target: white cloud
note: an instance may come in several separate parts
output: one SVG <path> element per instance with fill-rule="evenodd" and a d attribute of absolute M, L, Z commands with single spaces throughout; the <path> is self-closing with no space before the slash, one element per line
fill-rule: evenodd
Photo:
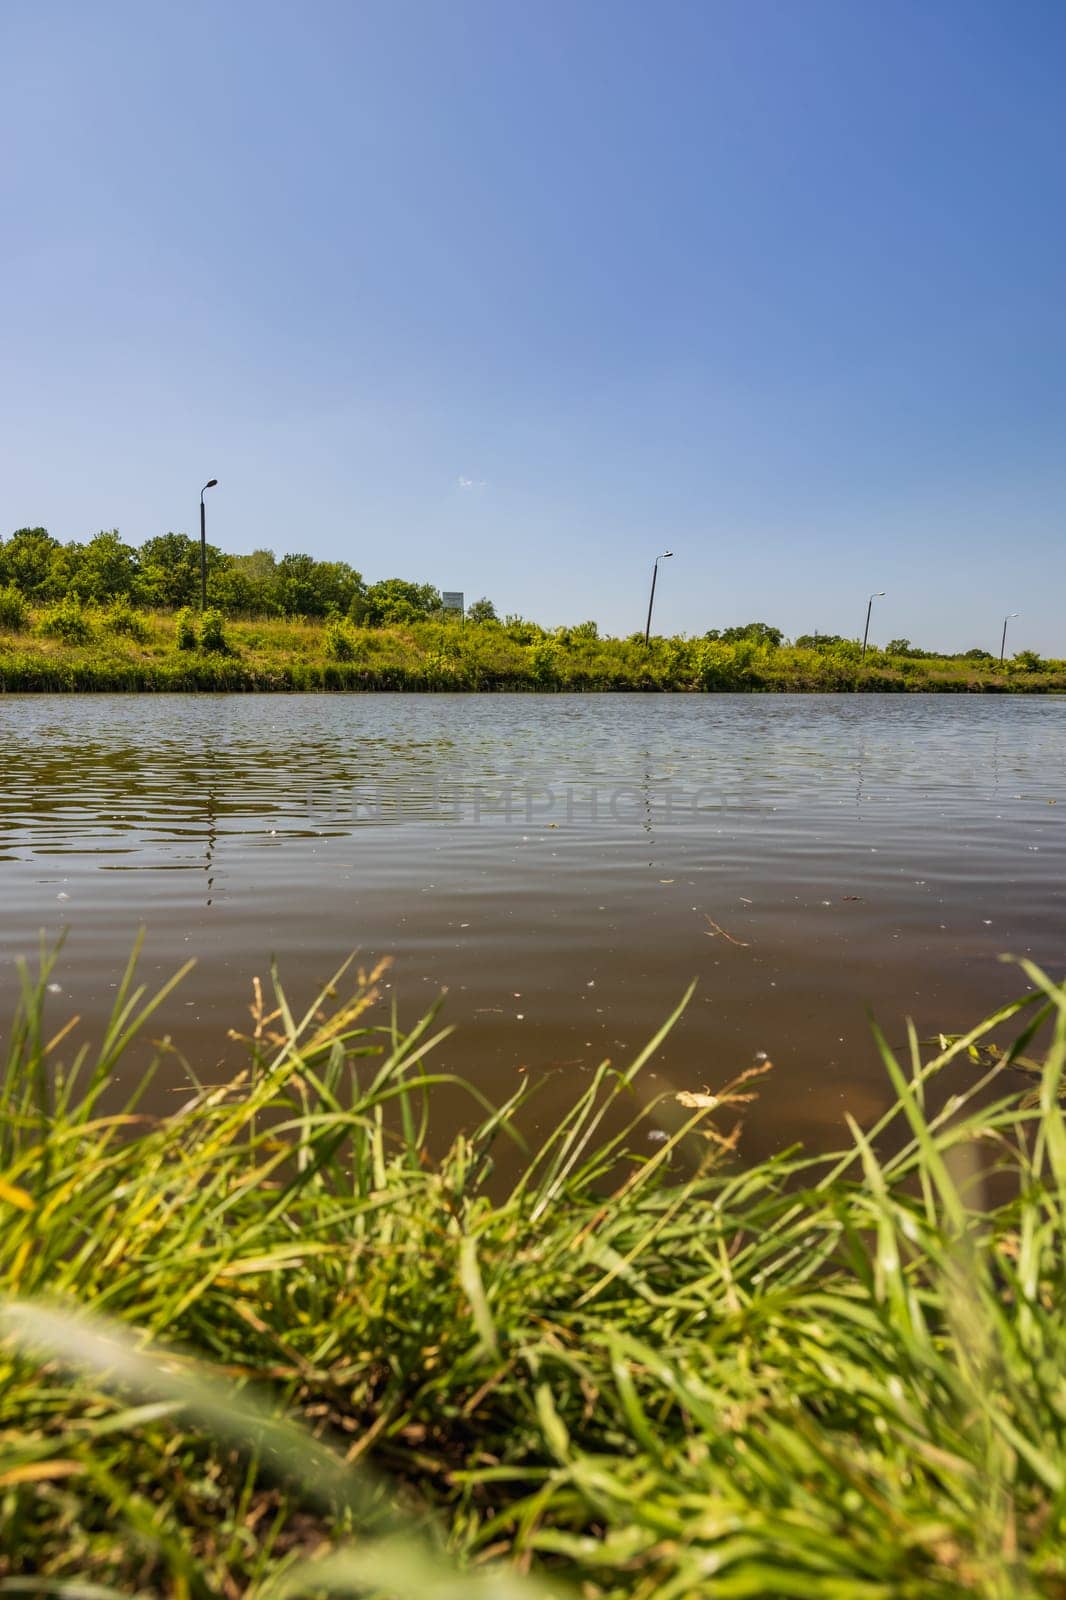
<path fill-rule="evenodd" d="M 487 486 L 486 480 L 476 480 L 460 475 L 457 480 L 457 484 L 460 490 L 467 490 L 483 488 Z"/>

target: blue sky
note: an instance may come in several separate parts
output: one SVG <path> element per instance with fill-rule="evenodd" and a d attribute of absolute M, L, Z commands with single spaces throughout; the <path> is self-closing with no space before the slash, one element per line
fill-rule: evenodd
<path fill-rule="evenodd" d="M 369 577 L 414 576 L 553 624 L 594 617 L 614 632 L 641 627 L 652 557 L 670 547 L 657 601 L 657 626 L 692 633 L 758 616 L 795 632 L 860 630 L 868 592 L 881 588 L 872 637 L 994 647 L 1004 611 L 1020 610 L 1014 642 L 1066 655 L 1066 398 L 1065 9 L 1059 0 L 643 0 L 365 0 L 162 5 L 6 0 L 0 14 L 0 207 L 0 532 L 39 522 L 64 539 L 116 525 L 133 542 L 172 527 L 194 531 L 200 483 L 214 474 L 209 535 L 228 549 L 302 549 L 349 560 Z"/>

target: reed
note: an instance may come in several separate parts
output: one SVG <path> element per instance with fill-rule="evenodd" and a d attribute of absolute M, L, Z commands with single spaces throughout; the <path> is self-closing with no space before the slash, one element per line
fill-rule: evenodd
<path fill-rule="evenodd" d="M 737 1159 L 739 1125 L 755 1087 L 744 1075 L 713 1093 L 645 1086 L 642 1071 L 679 1011 L 633 1062 L 582 1079 L 569 1112 L 536 1149 L 522 1146 L 529 1086 L 497 1107 L 433 1065 L 443 1030 L 433 1012 L 408 1031 L 380 1015 L 379 972 L 340 975 L 304 1015 L 295 1014 L 278 979 L 253 1004 L 244 1069 L 224 1084 L 189 1083 L 168 1116 L 143 1109 L 143 1080 L 124 1102 L 118 1087 L 160 999 L 139 987 L 131 960 L 102 1039 L 90 1047 L 46 1015 L 54 955 L 44 952 L 9 1029 L 0 1074 L 0 1593 L 222 1596 L 333 1593 L 505 1600 L 568 1593 L 595 1600 L 709 1597 L 1058 1597 L 1066 1594 L 1066 1135 L 1061 1096 L 1066 1050 L 1066 989 L 1022 962 L 1029 993 L 959 1037 L 895 1051 L 877 1034 L 895 1105 L 872 1129 L 851 1128 L 839 1155 L 813 1160 L 794 1150 L 752 1167 Z M 434 1099 L 466 1095 L 470 1128 L 433 1155 Z"/>

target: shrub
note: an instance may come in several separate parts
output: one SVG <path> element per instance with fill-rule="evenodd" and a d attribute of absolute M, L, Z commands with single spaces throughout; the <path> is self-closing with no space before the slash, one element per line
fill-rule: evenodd
<path fill-rule="evenodd" d="M 29 615 L 27 604 L 21 593 L 12 585 L 0 589 L 0 630 L 15 632 L 23 631 L 28 625 Z"/>
<path fill-rule="evenodd" d="M 229 653 L 229 646 L 225 637 L 223 616 L 219 610 L 212 608 L 204 612 L 201 618 L 199 640 L 201 648 L 206 652 Z"/>
<path fill-rule="evenodd" d="M 130 638 L 139 643 L 144 643 L 148 637 L 149 630 L 144 618 L 124 599 L 118 599 L 112 605 L 106 614 L 104 621 L 105 628 L 112 633 Z"/>
<path fill-rule="evenodd" d="M 178 612 L 176 620 L 176 640 L 177 648 L 184 651 L 196 649 L 197 643 L 197 634 L 193 614 L 187 606 Z"/>
<path fill-rule="evenodd" d="M 328 622 L 325 632 L 325 652 L 328 658 L 342 662 L 352 661 L 359 652 L 359 643 L 353 636 L 349 626 L 339 618 L 333 618 Z"/>
<path fill-rule="evenodd" d="M 92 628 L 79 602 L 71 597 L 62 601 L 50 609 L 40 623 L 40 632 L 46 636 L 58 638 L 69 644 L 83 643 L 91 637 Z"/>
<path fill-rule="evenodd" d="M 693 664 L 695 678 L 700 687 L 706 690 L 720 689 L 726 687 L 731 679 L 732 653 L 729 648 L 715 641 L 704 641 L 697 646 L 694 653 Z"/>
<path fill-rule="evenodd" d="M 528 652 L 530 675 L 536 683 L 543 685 L 553 684 L 559 681 L 560 653 L 558 644 L 553 640 L 542 640 L 527 647 Z"/>

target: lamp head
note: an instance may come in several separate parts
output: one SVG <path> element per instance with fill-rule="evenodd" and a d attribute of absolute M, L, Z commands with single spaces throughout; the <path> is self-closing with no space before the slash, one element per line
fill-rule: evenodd
<path fill-rule="evenodd" d="M 660 559 L 670 558 L 674 555 L 672 551 L 668 551 L 662 553 L 659 558 Z"/>

